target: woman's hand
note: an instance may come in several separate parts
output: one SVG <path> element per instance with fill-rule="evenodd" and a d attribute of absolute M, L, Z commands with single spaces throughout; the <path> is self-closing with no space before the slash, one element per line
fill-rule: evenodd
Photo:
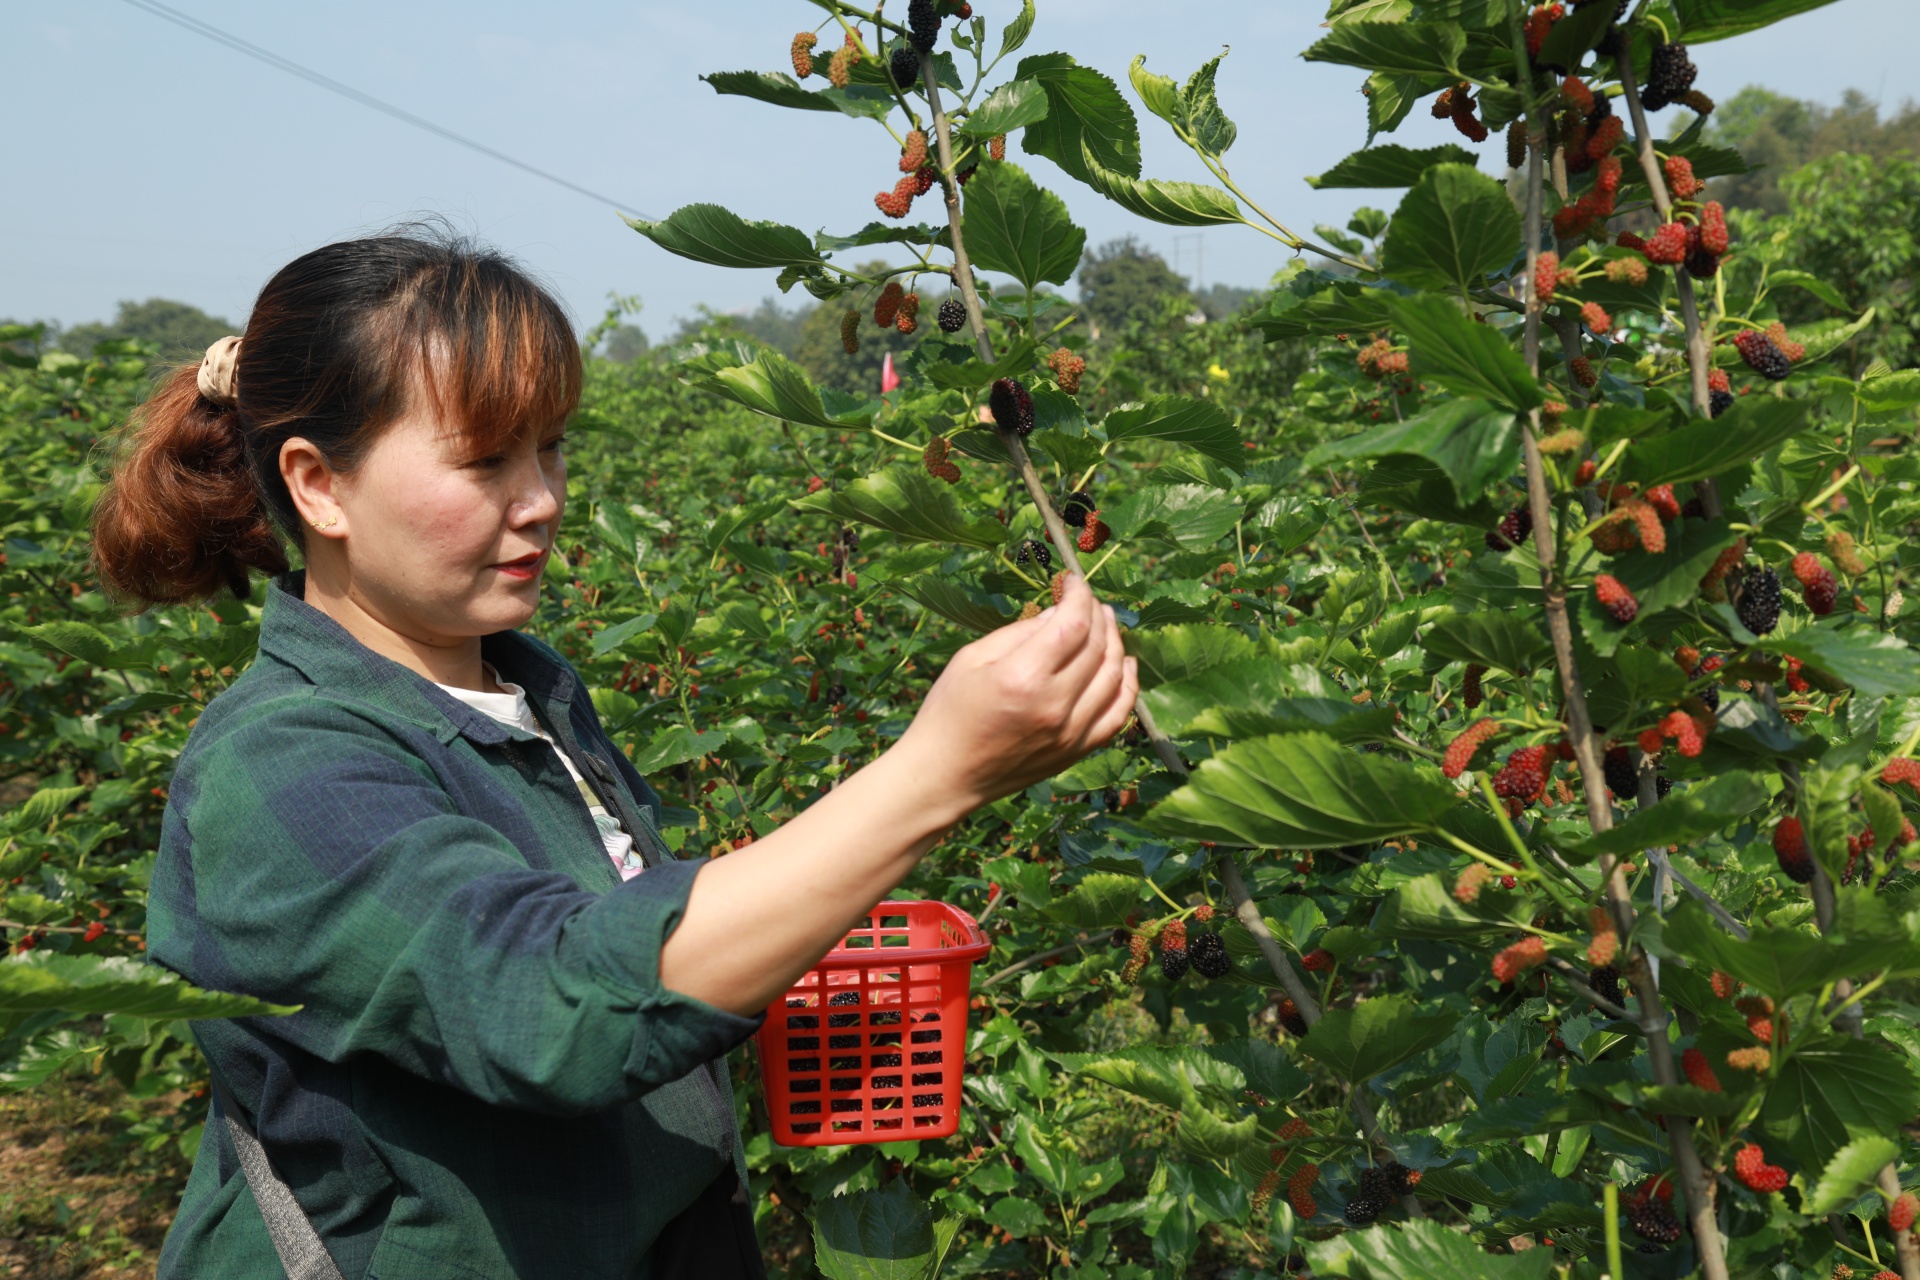
<path fill-rule="evenodd" d="M 1082 578 L 1069 576 L 1059 604 L 1026 621 L 1009 624 L 960 650 L 933 686 L 898 748 L 904 755 L 931 755 L 965 811 L 1015 792 L 1058 773 L 1111 739 L 1126 723 L 1138 690 L 1137 659 L 1126 656 L 1111 608 L 1100 604 Z"/>
<path fill-rule="evenodd" d="M 659 974 L 665 987 L 744 1015 L 758 1012 L 783 993 L 867 911 L 905 878 L 948 828 L 976 807 L 1053 775 L 1111 739 L 1127 721 L 1138 688 L 1137 661 L 1125 655 L 1111 610 L 1099 604 L 1081 578 L 1068 578 L 1060 604 L 1032 619 L 1007 625 L 956 653 L 905 734 L 891 749 L 763 839 L 706 865 L 695 879 L 683 918 L 662 949 Z"/>

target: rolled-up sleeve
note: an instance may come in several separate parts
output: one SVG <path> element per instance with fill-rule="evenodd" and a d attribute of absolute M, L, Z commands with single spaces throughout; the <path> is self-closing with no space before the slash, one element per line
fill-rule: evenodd
<path fill-rule="evenodd" d="M 174 792 L 183 805 L 194 927 L 176 936 L 155 931 L 153 958 L 202 985 L 302 1007 L 294 1016 L 259 1021 L 258 1028 L 332 1062 L 368 1052 L 488 1102 L 540 1111 L 575 1112 L 611 1107 L 685 1074 L 744 1040 L 760 1023 L 661 988 L 658 956 L 684 912 L 699 862 L 662 864 L 602 895 L 583 890 L 564 874 L 530 868 L 501 831 L 461 812 L 418 750 L 388 728 L 322 697 L 291 694 L 257 706 L 183 767 Z"/>

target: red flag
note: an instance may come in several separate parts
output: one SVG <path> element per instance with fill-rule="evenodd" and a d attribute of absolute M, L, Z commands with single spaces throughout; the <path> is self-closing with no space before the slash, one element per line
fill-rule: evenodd
<path fill-rule="evenodd" d="M 902 382 L 894 370 L 891 351 L 885 354 L 881 376 L 881 390 L 883 395 L 897 389 Z"/>

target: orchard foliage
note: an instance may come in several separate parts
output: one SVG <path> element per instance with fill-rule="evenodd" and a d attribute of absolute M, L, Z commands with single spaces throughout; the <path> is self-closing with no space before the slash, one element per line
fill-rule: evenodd
<path fill-rule="evenodd" d="M 708 84 L 867 135 L 876 197 L 849 196 L 849 232 L 817 234 L 701 203 L 635 229 L 664 249 L 716 265 L 769 270 L 852 317 L 852 341 L 923 329 L 883 398 L 818 386 L 779 353 L 709 335 L 659 362 L 593 363 L 573 435 L 569 512 L 534 626 L 581 666 L 609 729 L 666 798 L 670 844 L 717 857 L 775 828 L 898 736 L 943 660 L 969 638 L 1050 602 L 1050 574 L 1076 565 L 1119 611 L 1144 677 L 1140 720 L 1110 748 L 957 827 L 901 892 L 953 901 L 980 917 L 996 949 L 978 968 L 963 1128 L 953 1141 L 789 1150 L 771 1145 L 750 1060 L 736 1061 L 758 1220 L 776 1274 L 1133 1277 L 1198 1274 L 1536 1277 L 1920 1274 L 1910 1235 L 1920 1074 L 1912 1002 L 1920 951 L 1911 813 L 1920 807 L 1920 684 L 1901 548 L 1920 514 L 1910 439 L 1920 371 L 1847 367 L 1876 318 L 1774 236 L 1722 239 L 1704 182 L 1741 166 L 1692 124 L 1656 137 L 1639 92 L 1695 93 L 1676 45 L 1733 37 L 1810 7 L 1808 0 L 1597 0 L 1533 8 L 1502 0 L 1337 0 L 1310 58 L 1355 69 L 1371 144 L 1310 182 L 1388 191 L 1394 208 L 1303 236 L 1276 218 L 1286 187 L 1231 173 L 1230 57 L 1173 80 L 1136 59 L 1125 88 L 1065 53 L 1028 53 L 1034 7 L 986 19 L 923 0 L 884 16 L 824 0 L 813 41 L 768 32 L 769 71 L 714 72 Z M 0 723 L 16 799 L 7 816 L 0 1064 L 13 1088 L 88 1069 L 192 1086 L 180 1019 L 249 1011 L 136 967 L 144 886 L 170 766 L 196 713 L 250 655 L 258 613 L 238 601 L 119 619 L 84 570 L 92 450 L 139 395 L 145 362 L 112 348 L 87 361 L 16 354 L 6 383 L 8 439 Z M 1065 199 L 1022 171 L 1020 155 L 1043 155 L 1096 198 L 1168 224 L 1242 226 L 1309 253 L 1241 318 L 1060 354 L 1083 237 Z M 1165 127 L 1196 152 L 1214 183 L 1169 182 L 1142 173 L 1140 130 Z M 1438 110 L 1461 140 L 1421 151 L 1383 141 L 1413 110 Z M 1000 379 L 1031 401 L 1030 434 L 991 419 Z"/>

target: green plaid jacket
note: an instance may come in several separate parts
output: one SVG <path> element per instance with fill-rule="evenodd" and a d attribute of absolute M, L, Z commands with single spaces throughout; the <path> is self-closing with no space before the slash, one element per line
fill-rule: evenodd
<path fill-rule="evenodd" d="M 548 744 L 471 709 L 403 666 L 374 653 L 304 600 L 296 573 L 268 585 L 257 661 L 202 714 L 176 767 L 151 888 L 149 956 L 197 984 L 303 1007 L 293 1016 L 194 1023 L 196 1038 L 347 1277 L 647 1277 L 654 1238 L 731 1163 L 745 1177 L 724 1055 L 759 1024 L 660 987 L 659 951 L 682 915 L 698 862 L 673 860 L 657 836 L 658 799 L 604 733 L 577 673 L 553 649 L 514 631 L 485 637 L 482 652 L 505 678 L 522 685 L 540 721 L 635 837 L 650 868 L 622 884 L 579 791 Z M 208 1123 L 158 1270 L 164 1279 L 282 1275 L 223 1124 Z"/>

